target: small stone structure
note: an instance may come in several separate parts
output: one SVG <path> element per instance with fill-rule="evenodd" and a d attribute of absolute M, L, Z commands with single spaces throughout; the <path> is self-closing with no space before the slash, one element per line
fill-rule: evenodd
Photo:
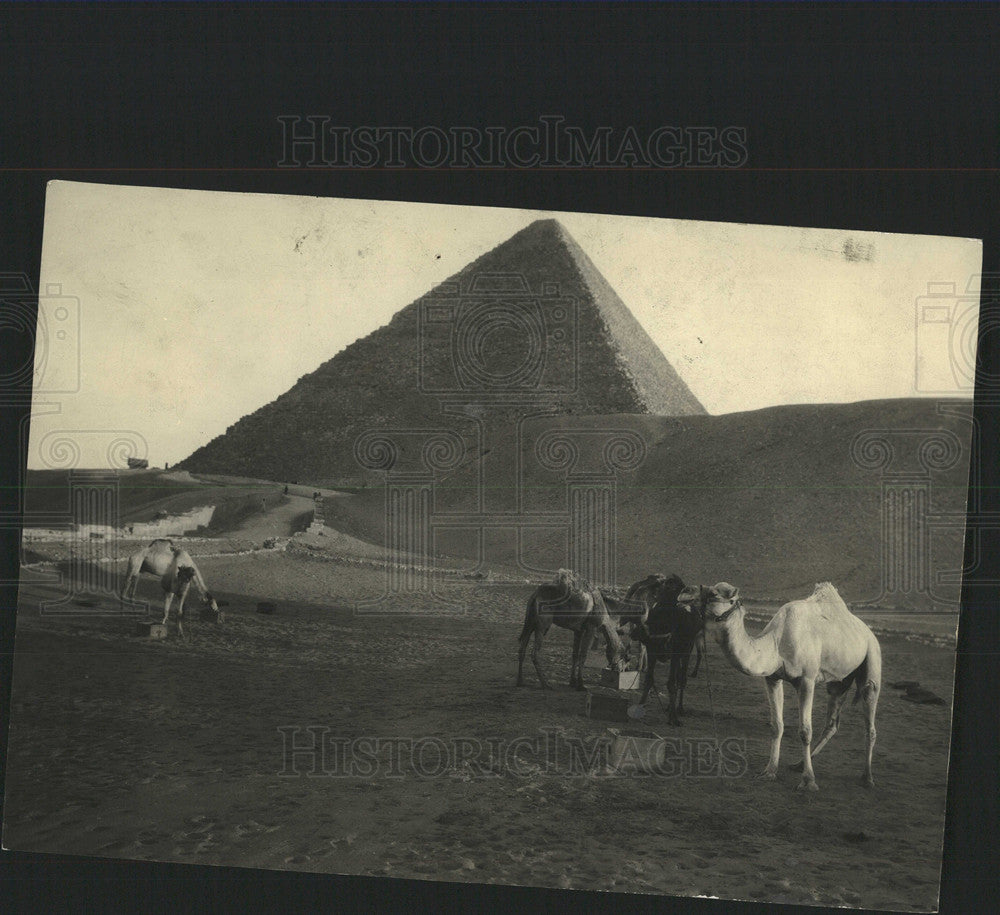
<path fill-rule="evenodd" d="M 324 520 L 323 499 L 321 495 L 314 499 L 314 510 L 312 520 L 306 533 L 323 534 L 325 526 Z"/>

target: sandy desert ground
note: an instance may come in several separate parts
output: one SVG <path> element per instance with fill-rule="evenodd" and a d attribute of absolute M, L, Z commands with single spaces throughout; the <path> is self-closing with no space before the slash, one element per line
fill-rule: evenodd
<path fill-rule="evenodd" d="M 711 705 L 704 673 L 689 684 L 684 728 L 669 728 L 664 710 L 653 700 L 640 729 L 672 738 L 670 774 L 616 773 L 584 765 L 588 738 L 606 737 L 612 724 L 584 717 L 584 695 L 567 688 L 571 635 L 556 629 L 547 641 L 545 662 L 558 688 L 543 692 L 530 669 L 525 688 L 515 688 L 516 644 L 529 584 L 466 581 L 448 590 L 457 607 L 448 615 L 425 615 L 419 599 L 410 600 L 403 615 L 356 615 L 353 602 L 381 592 L 385 572 L 372 560 L 330 551 L 328 539 L 305 536 L 284 552 L 202 557 L 198 562 L 214 593 L 230 602 L 222 626 L 187 615 L 188 638 L 153 641 L 133 636 L 134 620 L 118 613 L 111 598 L 64 616 L 39 615 L 38 602 L 58 592 L 55 584 L 23 584 L 18 617 L 4 837 L 9 848 L 111 857 L 586 889 L 920 910 L 934 909 L 939 883 L 954 667 L 954 619 L 937 624 L 937 636 L 883 631 L 884 689 L 879 711 L 874 791 L 859 786 L 864 737 L 860 707 L 846 707 L 840 732 L 815 763 L 820 792 L 796 792 L 797 775 L 785 769 L 774 783 L 752 778 L 765 762 L 768 727 L 763 687 L 730 668 L 710 641 Z M 915 679 L 945 699 L 945 705 L 914 705 L 887 684 Z M 796 760 L 797 702 L 786 692 L 783 762 Z M 298 754 L 290 767 L 283 743 L 306 744 L 325 733 L 324 756 Z M 713 766 L 712 740 L 730 740 L 724 767 Z M 360 763 L 351 774 L 341 747 L 358 738 L 352 759 Z M 889 621 L 894 629 L 929 629 L 897 615 Z M 258 600 L 277 601 L 276 615 L 256 613 Z M 149 578 L 139 593 L 154 599 L 159 586 Z M 585 678 L 597 684 L 599 660 Z M 818 698 L 815 727 L 823 727 Z"/>

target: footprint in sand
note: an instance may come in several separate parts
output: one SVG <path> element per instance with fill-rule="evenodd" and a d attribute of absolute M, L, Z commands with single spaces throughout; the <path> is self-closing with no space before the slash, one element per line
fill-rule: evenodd
<path fill-rule="evenodd" d="M 272 832 L 280 828 L 277 826 L 263 824 L 251 819 L 244 823 L 238 824 L 233 828 L 233 833 L 237 839 Z"/>
<path fill-rule="evenodd" d="M 201 854 L 210 850 L 218 844 L 213 834 L 209 833 L 201 836 L 186 836 L 181 840 L 187 844 L 176 845 L 172 853 L 179 856 L 184 856 L 196 854 Z"/>
<path fill-rule="evenodd" d="M 139 833 L 134 841 L 134 845 L 139 847 L 146 848 L 157 845 L 171 837 L 166 833 L 159 833 L 148 832 L 144 833 Z"/>
<path fill-rule="evenodd" d="M 188 832 L 195 835 L 207 832 L 216 826 L 215 822 L 205 815 L 197 815 L 185 820 L 185 824 L 193 828 Z"/>

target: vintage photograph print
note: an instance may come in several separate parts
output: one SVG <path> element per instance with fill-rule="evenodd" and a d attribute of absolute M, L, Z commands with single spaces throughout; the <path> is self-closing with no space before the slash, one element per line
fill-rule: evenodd
<path fill-rule="evenodd" d="M 973 420 L 983 247 L 974 239 L 589 214 L 54 182 L 48 185 L 40 281 L 4 276 L 3 308 L 36 337 L 30 428 L 25 428 L 24 517 L 3 834 L 6 849 L 98 857 L 527 886 L 921 911 L 938 906 Z"/>

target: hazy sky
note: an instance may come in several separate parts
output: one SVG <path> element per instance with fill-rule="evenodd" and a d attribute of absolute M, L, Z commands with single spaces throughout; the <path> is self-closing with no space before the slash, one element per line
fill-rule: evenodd
<path fill-rule="evenodd" d="M 556 216 L 576 239 L 711 414 L 783 404 L 916 396 L 930 389 L 960 394 L 965 381 L 951 382 L 949 353 L 977 304 L 940 295 L 934 323 L 917 325 L 918 301 L 933 283 L 954 284 L 960 293 L 981 269 L 981 244 L 964 239 L 537 211 L 51 182 L 48 186 L 40 289 L 58 285 L 69 304 L 71 333 L 56 341 L 54 325 L 40 329 L 35 401 L 40 412 L 32 422 L 29 467 L 46 467 L 39 449 L 61 429 L 81 448 L 80 466 L 105 466 L 108 443 L 119 430 L 143 437 L 152 464 L 174 463 L 278 395 L 353 341 L 384 324 L 399 310 L 538 217 Z M 75 300 L 79 300 L 79 392 L 49 394 L 75 375 Z M 50 317 L 61 301 L 53 297 L 42 302 Z"/>

